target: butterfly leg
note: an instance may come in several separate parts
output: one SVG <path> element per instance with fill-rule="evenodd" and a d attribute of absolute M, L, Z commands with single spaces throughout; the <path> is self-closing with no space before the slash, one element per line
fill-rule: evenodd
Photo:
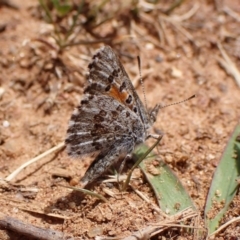
<path fill-rule="evenodd" d="M 147 136 L 147 139 L 150 138 L 158 139 L 161 135 L 153 134 L 151 134 Z"/>
<path fill-rule="evenodd" d="M 161 134 L 157 135 L 159 134 L 149 134 L 146 139 L 151 138 L 153 138 L 157 140 L 157 139 L 162 138 L 164 134 L 162 132 Z"/>
<path fill-rule="evenodd" d="M 120 176 L 122 172 L 124 167 L 127 160 L 131 159 L 132 155 L 131 154 L 127 154 L 123 161 L 122 162 L 119 168 L 119 170 L 117 174 L 117 179 L 118 185 L 120 183 L 119 179 L 119 175 Z"/>

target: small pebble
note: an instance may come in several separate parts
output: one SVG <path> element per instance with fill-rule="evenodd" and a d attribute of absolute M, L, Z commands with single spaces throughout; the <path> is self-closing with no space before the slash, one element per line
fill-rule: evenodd
<path fill-rule="evenodd" d="M 5 89 L 4 88 L 0 87 L 0 99 L 1 99 L 5 91 Z"/>
<path fill-rule="evenodd" d="M 175 78 L 181 78 L 183 74 L 181 73 L 183 72 L 178 69 L 174 67 L 172 67 L 171 72 L 171 76 Z"/>
<path fill-rule="evenodd" d="M 79 182 L 79 178 L 74 177 L 74 179 L 73 177 L 70 181 L 70 186 L 76 186 Z"/>
<path fill-rule="evenodd" d="M 3 126 L 3 127 L 7 128 L 11 125 L 10 124 L 7 120 L 4 120 L 2 124 Z"/>
<path fill-rule="evenodd" d="M 98 226 L 94 227 L 93 226 L 90 230 L 89 228 L 88 235 L 91 239 L 92 238 L 96 237 L 97 236 L 103 235 L 103 228 Z"/>
<path fill-rule="evenodd" d="M 74 202 L 69 202 L 68 204 L 71 209 L 75 209 L 76 207 L 76 203 Z"/>
<path fill-rule="evenodd" d="M 154 45 L 152 43 L 148 43 L 144 46 L 147 47 L 145 48 L 149 50 L 154 49 Z"/>
<path fill-rule="evenodd" d="M 170 155 L 166 155 L 164 158 L 164 159 L 167 163 L 171 163 L 173 161 L 173 157 Z"/>

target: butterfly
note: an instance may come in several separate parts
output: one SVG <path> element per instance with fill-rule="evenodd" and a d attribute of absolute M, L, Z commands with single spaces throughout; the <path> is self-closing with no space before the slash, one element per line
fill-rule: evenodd
<path fill-rule="evenodd" d="M 154 107 L 151 111 L 147 111 L 134 88 L 132 83 L 127 74 L 117 55 L 110 46 L 104 46 L 96 52 L 88 66 L 89 72 L 83 98 L 80 104 L 73 113 L 69 122 L 65 143 L 67 147 L 67 151 L 70 156 L 77 157 L 95 152 L 98 152 L 98 154 L 90 166 L 81 180 L 83 187 L 92 183 L 113 165 L 118 162 L 125 159 L 130 156 L 136 146 L 142 143 L 151 136 L 148 131 L 156 119 L 157 114 L 160 108 L 159 104 Z"/>

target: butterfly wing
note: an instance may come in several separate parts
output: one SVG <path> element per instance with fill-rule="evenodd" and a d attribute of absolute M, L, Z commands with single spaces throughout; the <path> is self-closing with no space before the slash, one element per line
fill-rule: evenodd
<path fill-rule="evenodd" d="M 79 107 L 74 112 L 71 118 L 67 134 L 66 142 L 68 153 L 71 155 L 76 156 L 97 151 L 110 146 L 110 142 L 117 140 L 121 134 L 125 135 L 134 132 L 138 132 L 139 142 L 144 141 L 145 133 L 139 130 L 143 128 L 146 132 L 147 117 L 142 104 L 134 89 L 132 84 L 125 70 L 115 52 L 109 46 L 105 46 L 98 51 L 93 57 L 92 61 L 89 65 L 89 69 L 88 84 L 84 91 L 84 97 Z"/>
<path fill-rule="evenodd" d="M 148 118 L 141 101 L 136 93 L 128 76 L 114 51 L 109 46 L 105 46 L 98 51 L 93 57 L 92 61 L 89 65 L 89 69 L 88 84 L 84 91 L 84 97 L 80 105 L 73 114 L 70 121 L 66 140 L 67 150 L 70 155 L 76 156 L 97 151 L 101 151 L 87 171 L 83 179 L 84 184 L 89 184 L 109 168 L 112 164 L 133 151 L 135 145 L 144 141 L 146 137 L 146 131 L 148 123 Z"/>
<path fill-rule="evenodd" d="M 109 96 L 105 95 L 97 94 L 91 95 L 91 100 L 87 101 L 83 100 L 81 105 L 75 110 L 72 116 L 70 121 L 69 126 L 67 133 L 67 137 L 65 141 L 67 146 L 67 150 L 68 154 L 76 157 L 85 154 L 102 150 L 108 149 L 112 143 L 119 140 L 124 136 L 126 136 L 134 130 L 133 125 L 129 124 L 129 120 L 131 122 L 133 121 L 138 122 L 134 115 L 120 103 L 116 100 Z"/>

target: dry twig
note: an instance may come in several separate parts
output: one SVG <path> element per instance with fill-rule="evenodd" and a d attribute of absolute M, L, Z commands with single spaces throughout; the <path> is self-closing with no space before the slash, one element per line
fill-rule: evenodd
<path fill-rule="evenodd" d="M 63 148 L 64 146 L 64 142 L 61 143 L 54 147 L 41 154 L 34 158 L 28 161 L 22 165 L 13 172 L 8 176 L 4 179 L 7 181 L 11 181 L 14 178 L 25 168 L 29 165 L 36 162 L 42 158 L 54 152 Z"/>
<path fill-rule="evenodd" d="M 17 233 L 19 233 L 27 237 L 33 237 L 38 239 L 51 240 L 56 240 L 63 239 L 61 240 L 68 239 L 72 239 L 74 238 L 69 238 L 69 236 L 67 236 L 62 232 L 49 229 L 40 228 L 30 224 L 26 223 L 23 222 L 19 220 L 5 215 L 1 213 L 0 214 L 0 226 L 5 229 L 13 231 Z"/>

